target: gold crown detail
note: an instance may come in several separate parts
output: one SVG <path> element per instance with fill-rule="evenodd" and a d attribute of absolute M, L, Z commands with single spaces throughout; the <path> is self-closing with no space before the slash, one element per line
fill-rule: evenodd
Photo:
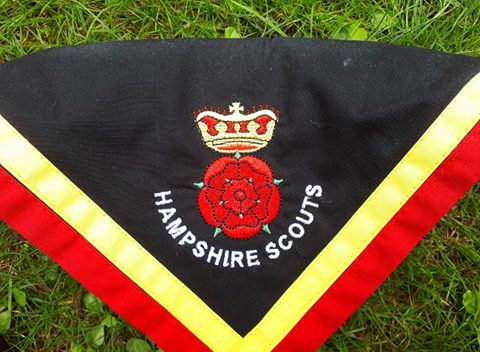
<path fill-rule="evenodd" d="M 266 146 L 273 136 L 273 132 L 279 116 L 279 111 L 274 108 L 269 108 L 268 105 L 250 108 L 247 114 L 243 114 L 245 109 L 240 102 L 233 102 L 229 107 L 229 115 L 226 110 L 221 111 L 219 108 L 215 111 L 213 108 L 201 110 L 194 112 L 195 120 L 201 133 L 203 140 L 208 147 L 218 152 L 231 154 L 236 153 L 252 153 Z"/>

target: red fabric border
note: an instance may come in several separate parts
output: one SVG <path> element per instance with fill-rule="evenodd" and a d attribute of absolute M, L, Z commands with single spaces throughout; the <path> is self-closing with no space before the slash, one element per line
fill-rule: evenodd
<path fill-rule="evenodd" d="M 441 218 L 480 178 L 480 123 L 477 124 L 456 148 L 387 224 L 361 254 L 305 315 L 282 341 L 276 346 L 275 351 L 313 351 L 326 341 L 378 287 L 405 258 L 409 253 L 424 236 Z"/>
<path fill-rule="evenodd" d="M 89 290 L 101 299 L 116 312 L 149 337 L 158 345 L 169 351 L 209 351 L 207 347 L 172 315 L 112 264 L 75 230 L 22 185 L 0 166 L 0 217 L 29 241 L 57 262 L 60 266 Z"/>

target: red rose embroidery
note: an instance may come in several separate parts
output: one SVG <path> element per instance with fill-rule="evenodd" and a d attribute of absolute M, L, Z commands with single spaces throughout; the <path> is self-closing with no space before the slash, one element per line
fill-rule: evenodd
<path fill-rule="evenodd" d="M 201 213 L 208 224 L 222 230 L 228 236 L 234 238 L 249 238 L 259 233 L 263 229 L 269 231 L 266 225 L 276 218 L 280 205 L 280 194 L 278 188 L 275 184 L 270 167 L 262 160 L 252 156 L 244 156 L 239 158 L 229 157 L 222 157 L 211 164 L 204 175 L 203 186 L 199 195 L 198 202 Z"/>

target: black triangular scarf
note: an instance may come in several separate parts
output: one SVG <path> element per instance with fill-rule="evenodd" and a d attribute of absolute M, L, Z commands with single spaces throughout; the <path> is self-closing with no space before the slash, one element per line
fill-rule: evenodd
<path fill-rule="evenodd" d="M 121 42 L 58 48 L 32 54 L 0 66 L 0 218 L 12 226 L 112 308 L 166 350 L 190 351 L 310 351 L 322 344 L 385 279 L 444 214 L 480 178 L 480 59 L 387 44 L 291 39 L 208 40 L 204 39 Z"/>

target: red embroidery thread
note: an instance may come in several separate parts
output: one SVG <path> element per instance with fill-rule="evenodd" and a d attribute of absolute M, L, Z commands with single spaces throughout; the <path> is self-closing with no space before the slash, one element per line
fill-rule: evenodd
<path fill-rule="evenodd" d="M 229 157 L 223 157 L 214 161 L 206 171 L 203 180 L 203 187 L 198 198 L 198 204 L 202 215 L 207 223 L 221 230 L 227 236 L 238 239 L 249 238 L 258 234 L 262 229 L 269 233 L 268 224 L 275 219 L 278 214 L 280 206 L 280 192 L 275 184 L 271 169 L 263 160 L 252 156 L 244 156 L 239 158 Z"/>

